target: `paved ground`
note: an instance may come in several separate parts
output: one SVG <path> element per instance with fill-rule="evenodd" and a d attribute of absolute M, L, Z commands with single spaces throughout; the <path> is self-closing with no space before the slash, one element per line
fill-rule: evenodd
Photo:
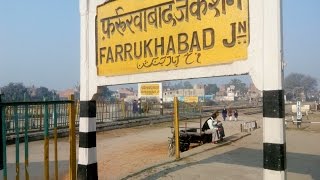
<path fill-rule="evenodd" d="M 261 128 L 253 132 L 248 136 L 232 143 L 226 143 L 228 145 L 214 148 L 218 145 L 209 144 L 190 150 L 189 155 L 184 156 L 180 161 L 175 161 L 154 166 L 128 176 L 124 179 L 181 179 L 185 180 L 198 179 L 204 179 L 231 180 L 235 179 L 244 180 L 250 180 L 263 179 L 263 129 Z M 318 143 L 320 138 L 320 124 L 303 123 L 301 129 L 297 129 L 295 124 L 289 123 L 286 130 L 287 150 L 287 175 L 289 180 L 316 180 L 320 179 L 320 172 L 318 168 L 320 165 L 320 144 Z M 318 113 L 309 114 L 308 118 L 304 116 L 304 122 L 308 121 L 315 122 L 320 122 L 320 114 Z M 197 152 L 191 152 L 197 149 Z"/>
<path fill-rule="evenodd" d="M 128 176 L 127 179 L 177 179 L 181 180 L 202 179 L 232 180 L 236 179 L 243 180 L 252 180 L 263 179 L 263 166 L 262 135 L 262 129 L 252 132 L 252 134 L 240 140 L 223 147 L 215 148 L 211 150 L 206 150 L 200 153 L 186 157 L 179 161 L 168 163 L 145 170 L 132 176 Z M 320 179 L 320 172 L 318 167 L 320 166 L 320 147 L 318 141 L 320 137 L 320 133 L 307 132 L 303 131 L 289 130 L 287 133 L 287 163 L 288 179 L 293 180 L 316 180 Z"/>
<path fill-rule="evenodd" d="M 262 164 L 262 127 L 250 135 L 240 140 L 218 148 L 213 144 L 208 144 L 194 148 L 181 154 L 182 159 L 176 162 L 173 158 L 168 158 L 167 153 L 167 137 L 171 136 L 170 123 L 163 123 L 159 124 L 149 125 L 132 128 L 120 129 L 103 132 L 97 134 L 97 148 L 99 179 L 121 179 L 125 178 L 132 179 L 262 179 L 262 173 L 263 169 Z M 320 179 L 320 175 L 318 169 L 320 165 L 320 146 L 318 142 L 320 137 L 320 124 L 303 124 L 303 128 L 296 130 L 295 126 L 289 123 L 287 133 L 288 179 Z M 43 145 L 42 141 L 38 141 L 30 143 L 30 163 L 29 172 L 32 179 L 43 179 Z M 223 122 L 225 128 L 226 134 L 230 138 L 235 138 L 239 136 L 240 128 L 240 123 L 246 121 L 257 120 L 259 126 L 262 126 L 262 113 L 246 115 L 240 109 L 239 114 L 239 122 L 229 121 Z M 59 179 L 67 179 L 69 150 L 68 139 L 59 139 Z M 8 179 L 14 179 L 15 173 L 15 156 L 14 145 L 9 145 L 7 149 L 9 155 L 8 159 L 9 167 L 9 175 Z M 20 163 L 21 179 L 24 179 L 23 159 L 23 144 L 20 145 Z M 199 119 L 180 123 L 181 126 L 194 127 L 199 127 Z M 320 114 L 315 113 L 308 116 L 310 120 L 318 121 Z M 50 160 L 53 161 L 53 145 L 50 143 Z M 50 169 L 51 177 L 53 177 L 53 168 Z M 0 172 L 0 179 L 3 177 Z M 54 165 L 52 161 L 50 165 Z"/>
<path fill-rule="evenodd" d="M 170 123 L 161 123 L 163 124 L 158 124 L 133 128 L 109 131 L 99 134 L 98 143 L 98 147 L 100 151 L 98 151 L 99 167 L 99 179 L 120 179 L 125 177 L 129 174 L 136 172 L 153 165 L 169 161 L 172 161 L 173 158 L 168 158 L 167 147 L 167 140 L 169 136 L 171 136 Z M 224 122 L 225 129 L 227 136 L 229 136 L 240 132 L 240 123 L 244 121 L 230 122 Z M 199 118 L 195 120 L 185 121 L 180 123 L 180 126 L 195 127 L 200 127 L 199 122 Z"/>

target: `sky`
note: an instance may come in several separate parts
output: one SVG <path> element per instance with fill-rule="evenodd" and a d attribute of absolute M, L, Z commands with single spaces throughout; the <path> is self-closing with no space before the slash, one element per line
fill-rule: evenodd
<path fill-rule="evenodd" d="M 26 86 L 34 85 L 37 87 L 44 86 L 50 89 L 61 90 L 74 87 L 80 80 L 80 20 L 78 0 L 32 0 L 24 1 L 0 0 L 0 88 L 6 85 L 10 82 L 21 82 Z M 312 76 L 320 81 L 320 34 L 320 13 L 319 9 L 320 5 L 320 0 L 310 0 L 305 2 L 296 0 L 283 0 L 283 35 L 284 59 L 286 63 L 285 71 L 285 75 L 294 72 Z M 193 80 L 190 82 L 212 82 L 212 79 L 206 78 L 207 79 Z M 225 77 L 221 79 L 213 81 L 225 81 Z M 248 77 L 239 77 L 245 79 Z"/>

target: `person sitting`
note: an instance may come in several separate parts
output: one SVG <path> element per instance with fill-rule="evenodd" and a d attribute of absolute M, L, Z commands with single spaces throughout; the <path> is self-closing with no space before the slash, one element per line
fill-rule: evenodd
<path fill-rule="evenodd" d="M 219 121 L 217 120 L 218 112 L 216 112 L 212 114 L 210 118 L 206 120 L 207 121 L 203 124 L 202 131 L 206 134 L 212 134 L 212 143 L 217 143 L 216 138 L 217 136 L 219 140 L 219 134 L 217 133 L 218 127 L 218 123 Z"/>

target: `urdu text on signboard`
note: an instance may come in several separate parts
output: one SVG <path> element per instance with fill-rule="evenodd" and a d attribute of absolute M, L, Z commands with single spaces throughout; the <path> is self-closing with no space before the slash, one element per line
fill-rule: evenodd
<path fill-rule="evenodd" d="M 231 63 L 235 61 L 246 60 L 248 55 L 247 51 L 249 42 L 249 7 L 248 0 L 150 0 L 117 0 L 107 2 L 97 7 L 96 26 L 96 56 L 97 74 L 100 76 L 113 76 L 180 69 Z"/>

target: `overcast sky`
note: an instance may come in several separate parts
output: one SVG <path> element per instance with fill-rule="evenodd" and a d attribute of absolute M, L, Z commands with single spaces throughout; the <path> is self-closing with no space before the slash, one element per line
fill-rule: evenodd
<path fill-rule="evenodd" d="M 79 82 L 80 64 L 80 44 L 79 36 L 80 30 L 80 19 L 78 7 L 78 0 L 34 0 L 22 1 L 0 0 L 0 87 L 4 86 L 11 82 L 22 82 L 27 86 L 34 85 L 38 87 L 43 86 L 53 89 L 61 90 L 72 87 Z M 320 21 L 319 0 L 300 1 L 296 0 L 283 0 L 283 6 L 284 58 L 287 64 L 285 71 L 286 75 L 292 72 L 296 72 L 310 75 L 319 80 L 320 74 L 320 60 L 319 56 L 320 50 Z M 207 79 L 197 81 L 210 82 L 217 80 Z M 224 81 L 225 77 L 221 79 L 216 81 Z"/>

